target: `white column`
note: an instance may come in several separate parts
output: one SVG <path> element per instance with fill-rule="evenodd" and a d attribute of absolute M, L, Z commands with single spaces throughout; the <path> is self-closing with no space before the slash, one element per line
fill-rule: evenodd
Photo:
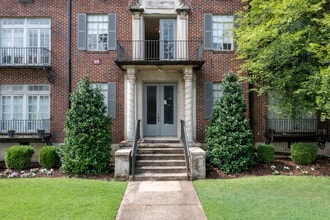
<path fill-rule="evenodd" d="M 177 47 L 178 53 L 178 58 L 183 59 L 187 59 L 187 33 L 188 16 L 187 11 L 179 11 L 177 17 L 177 31 L 178 29 L 177 38 L 178 42 L 179 42 Z"/>
<path fill-rule="evenodd" d="M 126 129 L 127 141 L 133 141 L 134 135 L 136 116 L 136 107 L 135 109 L 136 103 L 136 69 L 134 68 L 129 68 L 127 69 L 126 80 Z"/>
<path fill-rule="evenodd" d="M 141 17 L 142 13 L 140 12 L 134 12 L 133 15 L 133 37 L 132 35 L 133 43 L 133 59 L 138 59 L 143 58 L 142 45 L 142 15 Z"/>
<path fill-rule="evenodd" d="M 184 71 L 185 89 L 185 122 L 187 138 L 189 142 L 193 141 L 193 99 L 192 95 L 193 91 L 192 85 L 193 87 L 193 81 L 192 83 L 193 77 L 193 72 L 192 67 L 185 67 Z"/>

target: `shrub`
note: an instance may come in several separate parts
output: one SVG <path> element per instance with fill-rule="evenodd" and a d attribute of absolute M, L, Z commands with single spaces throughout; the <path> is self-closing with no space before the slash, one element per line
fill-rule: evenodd
<path fill-rule="evenodd" d="M 107 173 L 109 169 L 112 136 L 111 129 L 111 118 L 107 113 L 107 109 L 104 103 L 104 98 L 101 92 L 100 88 L 94 88 L 90 81 L 85 76 L 79 83 L 78 89 L 71 95 L 72 108 L 67 111 L 67 118 L 65 122 L 65 127 L 66 137 L 63 144 L 59 147 L 59 153 L 62 165 L 61 167 L 64 172 L 68 174 L 78 175 L 79 174 L 98 174 Z"/>
<path fill-rule="evenodd" d="M 223 90 L 223 95 L 221 99 L 217 101 L 212 111 L 210 125 L 207 129 L 206 138 L 208 146 L 208 155 L 211 163 L 218 167 L 226 173 L 238 173 L 244 170 L 248 169 L 248 167 L 254 164 L 255 157 L 253 144 L 252 131 L 249 126 L 249 121 L 244 115 L 247 109 L 242 92 L 242 89 L 238 79 L 237 75 L 233 73 L 225 74 L 225 79 L 222 84 Z"/>
<path fill-rule="evenodd" d="M 48 169 L 58 167 L 60 164 L 60 158 L 57 152 L 57 148 L 54 146 L 46 146 L 42 148 L 39 153 L 39 163 L 44 167 Z"/>
<path fill-rule="evenodd" d="M 305 143 L 295 143 L 291 145 L 291 157 L 294 163 L 295 162 L 297 164 L 306 165 L 310 164 L 314 162 L 316 158 L 317 148 L 313 145 Z"/>
<path fill-rule="evenodd" d="M 31 146 L 26 146 L 20 145 L 22 146 L 13 146 L 7 149 L 6 152 L 5 159 L 5 163 L 7 168 L 16 169 L 26 169 L 30 167 L 31 159 L 35 151 L 34 150 Z"/>
<path fill-rule="evenodd" d="M 269 163 L 274 161 L 275 157 L 275 149 L 273 145 L 269 144 L 260 144 L 257 149 L 258 161 L 264 163 Z"/>

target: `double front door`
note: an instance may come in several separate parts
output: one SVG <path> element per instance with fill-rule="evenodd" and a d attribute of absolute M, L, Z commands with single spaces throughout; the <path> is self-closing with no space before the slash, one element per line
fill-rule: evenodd
<path fill-rule="evenodd" d="M 176 107 L 176 84 L 170 83 L 148 83 L 144 85 L 144 103 L 143 108 L 144 135 L 145 137 L 168 136 L 177 136 L 177 116 Z"/>

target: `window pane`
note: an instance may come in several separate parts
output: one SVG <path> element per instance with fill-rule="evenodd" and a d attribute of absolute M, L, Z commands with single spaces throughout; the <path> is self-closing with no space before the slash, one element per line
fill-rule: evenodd
<path fill-rule="evenodd" d="M 212 24 L 213 32 L 212 30 L 213 38 L 213 49 L 216 50 L 233 50 L 232 46 L 233 40 L 232 34 L 233 20 L 233 16 L 213 16 L 212 20 Z"/>
<path fill-rule="evenodd" d="M 107 44 L 108 20 L 108 16 L 104 15 L 90 15 L 88 16 L 87 17 L 87 38 L 88 50 L 107 50 Z"/>

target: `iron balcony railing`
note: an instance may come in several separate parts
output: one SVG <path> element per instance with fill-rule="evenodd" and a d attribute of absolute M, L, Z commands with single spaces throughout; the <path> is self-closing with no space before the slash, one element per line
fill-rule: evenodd
<path fill-rule="evenodd" d="M 171 61 L 188 61 L 190 60 L 199 61 L 203 60 L 202 51 L 202 45 L 200 41 L 190 41 L 174 40 L 170 41 L 162 40 L 129 40 L 117 42 L 117 61 L 143 61 L 147 60 L 154 61 L 152 60 Z"/>
<path fill-rule="evenodd" d="M 49 49 L 41 47 L 2 47 L 4 48 L 0 48 L 0 66 L 50 66 L 51 64 L 51 52 Z"/>
<path fill-rule="evenodd" d="M 37 134 L 38 130 L 44 130 L 45 133 L 50 133 L 50 119 L 41 119 L 39 120 L 0 120 L 0 133 L 3 134 L 7 134 L 8 131 L 13 130 L 14 130 L 16 134 Z"/>
<path fill-rule="evenodd" d="M 316 119 L 295 119 L 297 120 L 289 119 L 271 118 L 267 118 L 267 125 L 268 129 L 274 130 L 275 133 L 310 133 L 321 134 L 327 132 L 325 127 L 321 125 L 323 124 L 318 122 L 320 121 Z"/>

